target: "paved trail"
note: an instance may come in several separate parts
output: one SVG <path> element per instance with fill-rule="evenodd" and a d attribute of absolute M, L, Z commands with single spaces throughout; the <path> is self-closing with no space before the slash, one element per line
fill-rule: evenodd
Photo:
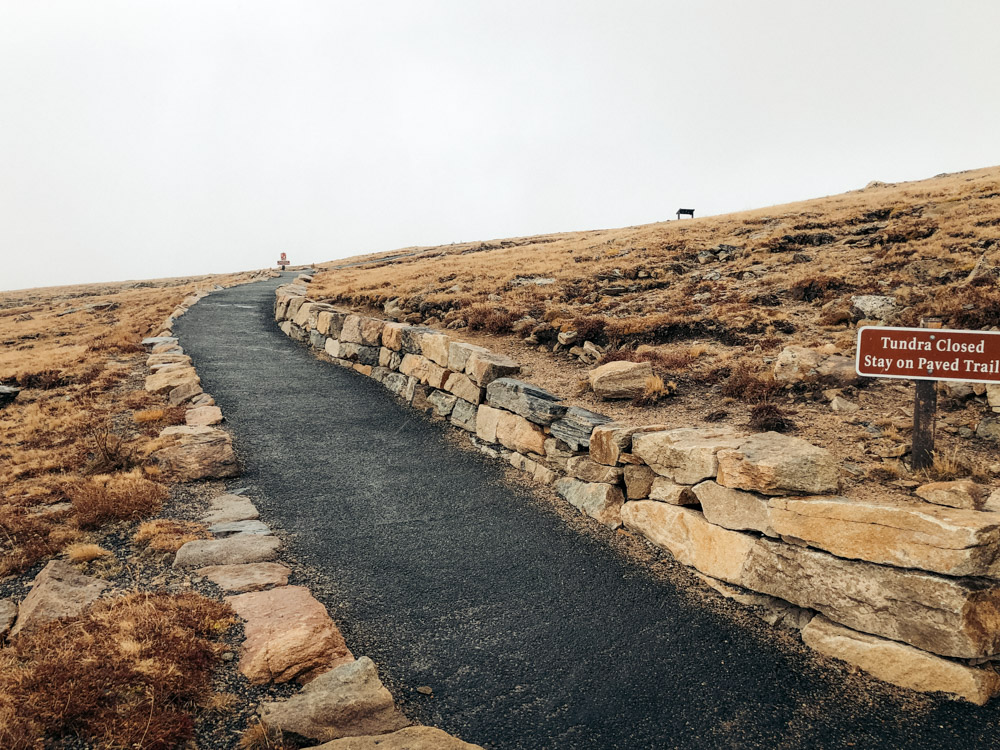
<path fill-rule="evenodd" d="M 192 308 L 176 326 L 186 351 L 193 357 L 205 387 L 221 404 L 247 472 L 231 486 L 248 486 L 266 522 L 289 533 L 289 556 L 311 568 L 313 589 L 342 626 L 351 649 L 374 658 L 385 681 L 412 717 L 491 748 L 599 748 L 994 747 L 1000 732 L 1000 705 L 983 709 L 948 701 L 907 701 L 872 681 L 867 699 L 843 689 L 836 671 L 814 667 L 808 658 L 778 643 L 768 628 L 749 628 L 697 604 L 597 540 L 569 529 L 559 517 L 503 482 L 501 467 L 446 442 L 444 428 L 423 420 L 369 379 L 321 361 L 279 332 L 271 317 L 275 280 L 216 292 Z M 430 699 L 414 692 L 423 684 L 434 688 Z"/>

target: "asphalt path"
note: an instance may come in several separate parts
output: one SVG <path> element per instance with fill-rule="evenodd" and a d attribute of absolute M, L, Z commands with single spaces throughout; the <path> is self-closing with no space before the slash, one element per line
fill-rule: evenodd
<path fill-rule="evenodd" d="M 280 332 L 271 315 L 277 279 L 215 292 L 193 307 L 175 326 L 185 350 L 193 357 L 204 386 L 222 408 L 246 473 L 229 487 L 247 486 L 265 521 L 286 535 L 288 557 L 308 573 L 294 582 L 309 584 L 340 625 L 353 652 L 370 656 L 409 716 L 489 748 L 692 748 L 997 747 L 1000 734 L 1000 701 L 986 708 L 908 694 L 814 658 L 769 627 L 748 625 L 719 606 L 701 604 L 679 585 L 618 551 L 605 532 L 581 533 L 534 496 L 505 481 L 503 466 L 451 442 L 450 428 L 415 415 L 374 381 L 324 361 Z M 432 697 L 416 692 L 418 686 L 432 687 Z"/>

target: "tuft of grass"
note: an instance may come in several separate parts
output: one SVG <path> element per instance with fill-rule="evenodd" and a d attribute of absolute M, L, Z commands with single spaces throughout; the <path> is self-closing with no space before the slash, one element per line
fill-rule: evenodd
<path fill-rule="evenodd" d="M 280 729 L 271 726 L 262 721 L 259 717 L 254 717 L 254 722 L 241 736 L 239 743 L 240 750 L 299 750 L 299 745 L 284 737 Z"/>
<path fill-rule="evenodd" d="M 134 520 L 158 513 L 168 493 L 165 486 L 147 479 L 136 471 L 128 473 L 96 476 L 81 480 L 69 493 L 77 520 L 81 528 L 95 528 L 106 522 L 121 520 Z"/>
<path fill-rule="evenodd" d="M 510 332 L 514 323 L 522 316 L 503 308 L 491 304 L 477 303 L 464 310 L 466 322 L 471 331 L 482 331 L 492 334 L 502 334 Z"/>
<path fill-rule="evenodd" d="M 655 405 L 664 399 L 674 396 L 677 391 L 677 385 L 673 380 L 665 383 L 662 378 L 656 375 L 653 375 L 646 378 L 644 392 L 639 396 L 633 400 L 633 405 L 641 407 Z"/>
<path fill-rule="evenodd" d="M 143 410 L 133 413 L 133 419 L 137 424 L 161 427 L 184 424 L 185 419 L 186 407 L 181 406 L 177 407 L 163 407 Z"/>
<path fill-rule="evenodd" d="M 194 723 L 188 710 L 211 691 L 211 675 L 221 648 L 211 641 L 225 632 L 235 620 L 226 604 L 191 593 L 178 595 L 136 593 L 98 601 L 82 615 L 53 622 L 19 636 L 0 652 L 0 748 L 39 750 L 63 739 L 103 748 L 179 748 L 192 740 Z"/>
<path fill-rule="evenodd" d="M 75 563 L 86 563 L 104 557 L 110 556 L 112 553 L 108 550 L 94 543 L 75 543 L 70 545 L 65 549 L 65 553 L 69 561 Z"/>
<path fill-rule="evenodd" d="M 175 552 L 185 543 L 199 539 L 209 539 L 211 535 L 204 524 L 190 521 L 182 521 L 170 519 L 156 519 L 142 523 L 132 538 L 135 545 L 144 546 L 159 552 Z"/>

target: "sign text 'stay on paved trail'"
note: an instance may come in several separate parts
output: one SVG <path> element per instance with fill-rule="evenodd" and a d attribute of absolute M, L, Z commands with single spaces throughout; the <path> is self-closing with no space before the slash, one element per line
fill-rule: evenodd
<path fill-rule="evenodd" d="M 864 327 L 859 330 L 857 347 L 856 370 L 859 375 L 869 377 L 926 380 L 958 380 L 970 382 L 1000 383 L 1000 332 L 956 330 L 923 328 Z"/>

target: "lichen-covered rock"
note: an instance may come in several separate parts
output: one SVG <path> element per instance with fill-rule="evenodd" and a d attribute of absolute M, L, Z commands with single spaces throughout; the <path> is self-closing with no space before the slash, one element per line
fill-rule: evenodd
<path fill-rule="evenodd" d="M 384 324 L 382 320 L 350 314 L 344 320 L 343 326 L 338 338 L 343 342 L 353 343 L 368 347 L 378 347 L 382 345 L 382 335 Z"/>
<path fill-rule="evenodd" d="M 455 426 L 470 432 L 476 432 L 477 406 L 472 403 L 459 398 L 455 404 L 450 415 L 450 421 Z"/>
<path fill-rule="evenodd" d="M 218 478 L 238 475 L 239 469 L 230 436 L 222 430 L 207 426 L 174 426 L 163 429 L 160 434 L 162 446 L 150 454 L 166 475 L 179 481 L 190 481 L 207 478 Z"/>

